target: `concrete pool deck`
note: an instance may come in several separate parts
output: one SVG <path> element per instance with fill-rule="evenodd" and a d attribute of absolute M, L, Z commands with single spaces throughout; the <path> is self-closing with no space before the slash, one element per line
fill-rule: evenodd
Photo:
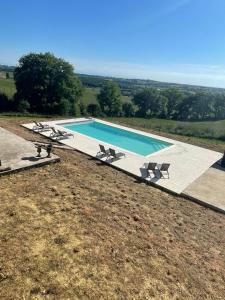
<path fill-rule="evenodd" d="M 103 157 L 99 159 L 115 167 L 144 180 L 150 182 L 159 187 L 167 190 L 176 194 L 180 194 L 192 183 L 204 173 L 216 162 L 223 157 L 221 153 L 173 140 L 137 130 L 96 119 L 95 120 L 109 125 L 141 134 L 168 142 L 173 144 L 173 146 L 166 148 L 161 151 L 156 152 L 146 157 L 130 152 L 100 141 L 62 127 L 65 124 L 77 122 L 88 121 L 88 119 L 82 118 L 75 119 L 59 120 L 43 123 L 48 125 L 74 134 L 74 138 L 72 137 L 60 140 L 60 142 L 77 150 L 96 158 L 96 155 L 99 150 L 99 144 L 103 144 L 106 148 L 111 147 L 126 154 L 126 157 L 115 161 L 108 161 Z M 160 164 L 164 162 L 171 164 L 169 169 L 170 177 L 169 179 L 162 179 L 146 177 L 147 174 L 145 166 L 150 161 Z M 38 132 L 46 137 L 50 137 L 51 130 L 48 131 Z M 22 125 L 25 127 L 32 130 L 34 124 L 30 123 Z"/>
<path fill-rule="evenodd" d="M 37 151 L 33 143 L 27 141 L 20 137 L 0 127 L 0 159 L 2 163 L 0 170 L 0 176 L 21 170 L 27 169 L 33 167 L 39 166 L 59 161 L 59 157 L 53 154 L 52 153 L 51 158 L 46 158 L 44 154 L 42 158 L 37 158 Z M 4 171 L 1 171 L 6 168 L 8 168 Z"/>
<path fill-rule="evenodd" d="M 225 213 L 225 169 L 216 164 L 211 167 L 203 174 L 193 182 L 184 190 L 182 194 L 190 199 L 195 200 L 193 201 L 198 202 L 201 204 L 207 204 L 207 206 L 212 208 L 218 211 Z"/>

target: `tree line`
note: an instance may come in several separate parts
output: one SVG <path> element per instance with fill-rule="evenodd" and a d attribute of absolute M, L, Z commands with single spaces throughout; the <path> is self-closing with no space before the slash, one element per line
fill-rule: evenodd
<path fill-rule="evenodd" d="M 176 88 L 169 88 L 164 90 L 160 90 L 155 88 L 147 88 L 135 94 L 131 102 L 122 103 L 121 98 L 121 93 L 118 85 L 112 82 L 108 82 L 101 90 L 98 97 L 99 107 L 96 105 L 97 113 L 101 112 L 107 116 L 118 116 L 152 118 L 159 118 L 175 120 L 195 121 L 218 120 L 225 119 L 225 93 L 206 93 L 206 92 L 187 94 Z"/>
<path fill-rule="evenodd" d="M 216 120 L 225 119 L 225 92 L 185 92 L 175 87 L 163 89 L 153 88 L 145 88 L 135 93 L 130 102 L 122 102 L 121 91 L 119 84 L 111 79 L 105 80 L 97 97 L 97 103 L 92 103 L 88 105 L 80 101 L 81 96 L 84 88 L 78 76 L 74 73 L 74 69 L 72 65 L 64 60 L 56 57 L 50 53 L 31 53 L 20 58 L 18 67 L 14 68 L 14 78 L 16 86 L 16 93 L 12 100 L 0 92 L 0 112 L 12 111 L 27 112 L 45 114 L 72 115 L 78 116 L 80 115 L 107 116 L 118 116 L 152 118 L 161 118 L 175 120 L 186 120 L 193 121 Z"/>

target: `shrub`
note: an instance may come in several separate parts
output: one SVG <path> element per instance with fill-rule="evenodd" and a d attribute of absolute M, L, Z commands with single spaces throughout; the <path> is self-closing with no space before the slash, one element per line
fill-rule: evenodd
<path fill-rule="evenodd" d="M 3 112 L 9 111 L 11 108 L 11 103 L 12 103 L 7 96 L 8 95 L 3 94 L 5 93 L 0 93 L 0 111 Z"/>
<path fill-rule="evenodd" d="M 70 113 L 71 109 L 71 103 L 66 99 L 61 99 L 57 106 L 56 111 L 57 109 L 56 113 L 62 115 L 68 115 Z"/>
<path fill-rule="evenodd" d="M 27 113 L 29 111 L 30 107 L 30 106 L 29 102 L 25 100 L 21 100 L 18 105 L 18 111 L 22 113 Z"/>
<path fill-rule="evenodd" d="M 134 106 L 132 103 L 126 102 L 122 104 L 122 108 L 123 114 L 125 117 L 130 117 L 135 115 L 135 111 Z"/>
<path fill-rule="evenodd" d="M 95 117 L 103 115 L 102 114 L 101 109 L 99 105 L 99 104 L 92 103 L 87 106 L 87 111 L 90 115 Z"/>
<path fill-rule="evenodd" d="M 81 115 L 86 116 L 87 116 L 87 105 L 82 102 L 80 104 L 80 111 Z"/>
<path fill-rule="evenodd" d="M 80 106 L 76 101 L 73 105 L 71 113 L 76 117 L 80 117 L 81 113 L 80 108 Z"/>

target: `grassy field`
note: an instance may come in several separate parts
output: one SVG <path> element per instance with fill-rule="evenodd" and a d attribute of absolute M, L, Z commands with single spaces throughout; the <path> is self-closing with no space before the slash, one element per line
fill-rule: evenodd
<path fill-rule="evenodd" d="M 91 103 L 97 103 L 97 96 L 100 90 L 99 88 L 85 88 L 84 91 L 84 93 L 81 99 L 82 102 L 87 105 Z M 131 97 L 122 95 L 122 102 L 129 102 L 131 101 Z"/>
<path fill-rule="evenodd" d="M 97 96 L 100 90 L 99 88 L 85 88 L 83 94 L 83 96 L 81 98 L 81 102 L 87 105 L 91 103 L 97 103 Z"/>
<path fill-rule="evenodd" d="M 13 79 L 1 79 L 0 77 L 0 92 L 4 93 L 5 94 L 9 97 L 12 97 L 14 94 L 16 90 L 15 84 Z"/>
<path fill-rule="evenodd" d="M 133 118 L 106 118 L 110 121 L 130 126 L 144 130 L 152 130 L 161 133 L 168 133 L 177 135 L 181 135 L 189 137 L 193 137 L 202 138 L 208 139 L 209 142 L 214 143 L 220 140 L 225 142 L 225 120 L 218 121 L 202 122 L 184 122 L 168 120 L 160 119 L 155 119 Z"/>

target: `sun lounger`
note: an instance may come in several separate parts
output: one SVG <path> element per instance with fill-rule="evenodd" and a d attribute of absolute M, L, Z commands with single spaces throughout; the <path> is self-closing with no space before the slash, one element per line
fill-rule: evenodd
<path fill-rule="evenodd" d="M 34 121 L 35 125 L 33 126 L 33 130 L 36 131 L 46 131 L 50 130 L 50 128 L 48 124 L 43 124 L 40 122 Z"/>
<path fill-rule="evenodd" d="M 104 145 L 99 144 L 100 151 L 97 153 L 97 156 L 101 156 L 99 155 L 105 156 L 109 156 L 109 149 L 105 149 Z"/>
<path fill-rule="evenodd" d="M 166 178 L 169 178 L 169 174 L 168 170 L 170 166 L 170 164 L 168 163 L 163 163 L 158 169 L 160 173 L 160 178 L 165 178 L 163 173 L 166 172 L 166 173 L 168 177 Z"/>
<path fill-rule="evenodd" d="M 60 133 L 53 127 L 49 128 L 53 131 L 50 133 L 50 137 L 56 137 L 60 136 Z"/>
<path fill-rule="evenodd" d="M 157 163 L 151 162 L 149 162 L 147 166 L 147 170 L 149 174 L 150 178 L 151 176 L 151 172 L 155 175 L 157 168 Z"/>
<path fill-rule="evenodd" d="M 65 131 L 57 130 L 60 135 L 60 136 L 67 137 L 71 136 L 74 137 L 74 134 L 70 133 Z"/>
<path fill-rule="evenodd" d="M 58 130 L 53 127 L 51 127 L 52 131 L 52 134 L 51 132 L 50 137 L 59 138 L 73 136 L 73 137 L 75 136 L 71 133 L 68 133 L 65 131 Z"/>
<path fill-rule="evenodd" d="M 108 157 L 110 158 L 111 157 L 114 159 L 118 159 L 122 157 L 125 157 L 125 153 L 120 152 L 116 152 L 114 149 L 110 148 L 109 149 L 109 153 Z"/>

